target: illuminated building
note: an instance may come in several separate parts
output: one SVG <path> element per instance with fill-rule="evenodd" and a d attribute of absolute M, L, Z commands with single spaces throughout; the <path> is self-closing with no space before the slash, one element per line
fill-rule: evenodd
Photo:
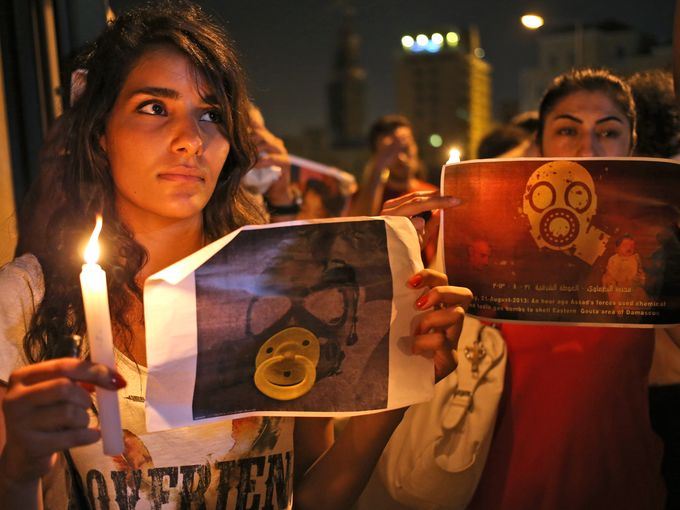
<path fill-rule="evenodd" d="M 461 147 L 463 159 L 475 152 L 479 141 L 491 126 L 491 66 L 484 59 L 477 28 L 471 27 L 465 31 L 451 30 L 405 34 L 401 40 L 402 49 L 397 64 L 396 78 L 398 111 L 408 117 L 413 124 L 421 155 L 434 179 L 438 170 L 446 160 L 451 146 Z"/>
<path fill-rule="evenodd" d="M 653 40 L 627 25 L 612 21 L 564 27 L 536 35 L 538 46 L 538 67 L 525 69 L 520 73 L 520 111 L 534 110 L 538 108 L 543 93 L 554 77 L 572 68 L 579 62 L 585 67 L 603 67 L 625 76 L 640 71 L 658 68 L 670 69 L 672 58 L 672 45 L 656 45 Z"/>
<path fill-rule="evenodd" d="M 364 130 L 365 112 L 365 72 L 359 62 L 359 54 L 360 40 L 358 35 L 353 31 L 352 24 L 353 15 L 348 11 L 345 15 L 344 21 L 335 55 L 331 81 L 328 87 L 328 93 L 330 125 L 333 145 L 337 147 L 349 147 L 363 144 L 365 136 Z"/>

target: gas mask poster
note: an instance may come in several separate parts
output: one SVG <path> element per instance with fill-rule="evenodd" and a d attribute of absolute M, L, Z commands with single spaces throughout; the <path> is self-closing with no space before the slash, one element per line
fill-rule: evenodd
<path fill-rule="evenodd" d="M 413 303 L 419 294 L 405 285 L 408 277 L 421 269 L 417 236 L 406 218 L 386 218 L 299 222 L 242 228 L 148 279 L 145 287 L 145 309 L 149 371 L 147 395 L 147 425 L 151 431 L 214 419 L 254 414 L 277 415 L 329 415 L 358 414 L 402 406 L 427 399 L 432 392 L 433 372 L 431 361 L 408 355 L 411 323 L 416 313 Z"/>
<path fill-rule="evenodd" d="M 444 212 L 444 239 L 447 273 L 452 284 L 468 286 L 476 296 L 468 312 L 474 315 L 502 320 L 532 321 L 554 323 L 640 325 L 670 325 L 680 323 L 680 165 L 670 160 L 634 158 L 608 159 L 532 159 L 518 160 L 479 160 L 445 166 L 442 180 L 444 193 L 461 199 L 462 205 Z"/>

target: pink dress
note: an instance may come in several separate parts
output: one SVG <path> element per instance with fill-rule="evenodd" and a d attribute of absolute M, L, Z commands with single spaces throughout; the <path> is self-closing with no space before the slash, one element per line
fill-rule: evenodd
<path fill-rule="evenodd" d="M 626 509 L 657 509 L 663 507 L 665 495 L 661 474 L 661 443 L 650 427 L 647 383 L 654 343 L 653 330 L 543 326 L 504 324 L 502 330 L 507 342 L 509 355 L 504 394 L 501 402 L 495 434 L 485 470 L 470 509 L 582 509 L 591 508 Z"/>

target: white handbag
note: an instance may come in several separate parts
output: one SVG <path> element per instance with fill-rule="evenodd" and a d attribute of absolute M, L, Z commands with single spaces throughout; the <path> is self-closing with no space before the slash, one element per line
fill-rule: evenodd
<path fill-rule="evenodd" d="M 381 457 L 377 468 L 358 504 L 358 509 L 409 508 L 428 510 L 465 508 L 471 500 L 482 474 L 493 436 L 498 407 L 503 387 L 507 355 L 505 343 L 499 331 L 481 324 L 477 319 L 466 317 L 458 346 L 459 365 L 455 371 L 435 385 L 434 397 L 431 401 L 412 406 L 407 412 L 392 436 Z"/>

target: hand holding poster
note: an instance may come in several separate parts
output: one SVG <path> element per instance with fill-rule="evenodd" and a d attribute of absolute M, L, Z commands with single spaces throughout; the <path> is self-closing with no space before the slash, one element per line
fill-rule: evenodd
<path fill-rule="evenodd" d="M 634 158 L 606 159 L 532 159 L 480 160 L 447 165 L 442 179 L 444 194 L 460 197 L 462 205 L 444 212 L 444 241 L 447 272 L 453 284 L 469 286 L 476 297 L 468 311 L 474 315 L 504 320 L 611 325 L 669 325 L 680 323 L 680 207 L 679 164 L 669 160 Z"/>
<path fill-rule="evenodd" d="M 288 158 L 290 163 L 290 185 L 301 198 L 301 208 L 295 219 L 303 220 L 333 218 L 347 215 L 351 198 L 357 190 L 356 180 L 352 174 L 331 166 L 290 154 Z M 283 168 L 268 166 L 252 168 L 244 177 L 243 183 L 251 192 L 264 195 L 274 183 L 282 177 Z"/>
<path fill-rule="evenodd" d="M 351 198 L 357 189 L 357 184 L 353 175 L 336 168 L 290 154 L 291 168 L 291 181 L 300 191 L 302 198 L 302 207 L 297 219 L 305 220 L 337 217 L 347 215 Z"/>
<path fill-rule="evenodd" d="M 356 414 L 406 406 L 430 398 L 433 386 L 433 362 L 410 354 L 409 334 L 416 311 L 413 305 L 420 292 L 406 286 L 407 279 L 422 268 L 416 232 L 407 218 L 361 219 L 287 223 L 242 228 L 149 278 L 144 291 L 148 362 L 147 426 L 150 431 L 202 422 L 218 417 L 252 415 L 323 415 Z"/>

